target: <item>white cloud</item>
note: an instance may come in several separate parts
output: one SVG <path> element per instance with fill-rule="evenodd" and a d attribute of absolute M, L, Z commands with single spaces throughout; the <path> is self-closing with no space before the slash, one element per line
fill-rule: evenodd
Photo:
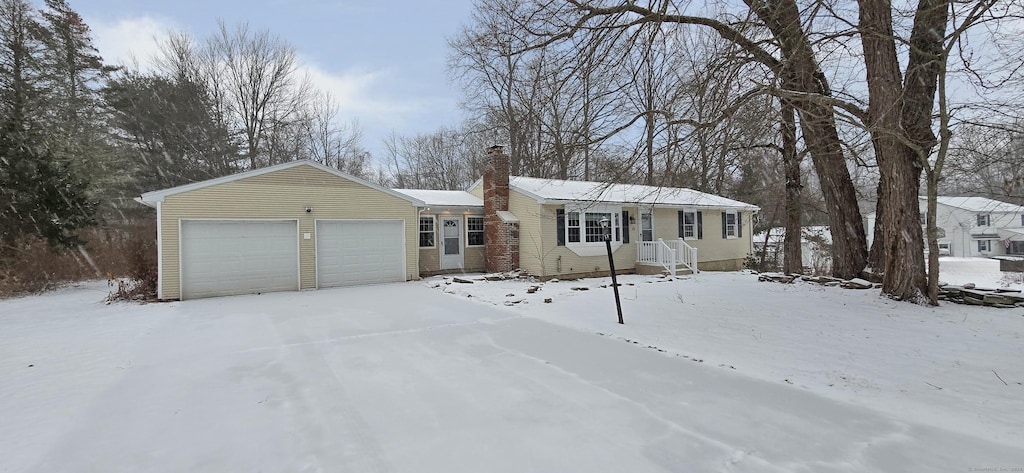
<path fill-rule="evenodd" d="M 388 83 L 393 82 L 386 70 L 371 70 L 349 69 L 339 73 L 329 72 L 315 64 L 304 62 L 301 71 L 307 74 L 313 86 L 322 91 L 330 93 L 338 104 L 343 116 L 359 119 L 363 124 L 381 125 L 393 127 L 401 127 L 411 115 L 425 111 L 428 106 L 424 101 L 401 96 L 393 90 L 388 90 Z"/>
<path fill-rule="evenodd" d="M 106 63 L 111 64 L 125 64 L 137 60 L 142 68 L 147 69 L 158 50 L 158 39 L 163 37 L 175 27 L 172 23 L 148 16 L 143 16 L 110 21 L 91 19 L 87 21 L 92 30 L 94 43 Z"/>

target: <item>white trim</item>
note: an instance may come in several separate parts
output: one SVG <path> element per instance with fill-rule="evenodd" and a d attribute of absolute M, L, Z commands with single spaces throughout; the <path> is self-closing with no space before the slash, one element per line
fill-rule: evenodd
<path fill-rule="evenodd" d="M 408 273 L 407 229 L 407 220 L 403 218 L 373 219 L 368 218 L 350 219 L 314 218 L 314 251 L 313 253 L 316 284 L 315 288 L 319 291 L 319 255 L 317 251 L 319 244 L 319 232 L 318 223 L 322 221 L 327 222 L 401 222 L 402 234 L 402 246 L 401 250 L 402 256 L 402 270 L 406 275 L 404 279 L 407 281 L 411 279 Z M 418 217 L 417 219 L 417 230 L 418 228 Z"/>
<path fill-rule="evenodd" d="M 437 244 L 437 215 L 431 214 L 426 215 L 420 215 L 416 221 L 417 235 L 417 247 L 419 250 L 426 249 L 434 249 L 440 247 Z M 432 246 L 420 246 L 420 236 L 423 232 L 420 228 L 420 218 L 431 218 L 433 222 L 433 231 L 434 237 L 433 241 L 434 245 Z"/>
<path fill-rule="evenodd" d="M 462 240 L 464 232 L 460 230 L 457 234 L 460 238 L 457 246 L 459 250 L 459 263 L 456 267 L 448 268 L 444 267 L 444 261 L 446 256 L 444 252 L 445 246 L 443 242 L 444 234 L 444 227 L 443 222 L 447 220 L 455 221 L 460 225 L 465 225 L 465 218 L 462 216 L 447 216 L 441 215 L 438 220 L 443 224 L 435 226 L 439 230 L 435 236 L 435 244 L 441 241 L 442 244 L 437 245 L 439 254 L 438 253 L 439 270 L 463 269 L 465 266 L 465 250 L 466 241 Z M 451 257 L 454 255 L 446 255 Z"/>
<path fill-rule="evenodd" d="M 565 247 L 579 256 L 599 256 L 605 254 L 606 246 L 603 238 L 599 241 L 590 242 L 586 241 L 586 214 L 600 214 L 619 215 L 619 240 L 614 240 L 615 230 L 613 226 L 612 231 L 613 238 L 611 242 L 612 252 L 617 251 L 622 245 L 622 228 L 621 215 L 623 206 L 612 204 L 598 204 L 592 202 L 585 206 L 578 203 L 568 203 L 563 206 L 566 220 L 565 231 Z M 574 228 L 579 228 L 580 242 L 571 242 L 569 238 L 569 213 L 579 213 L 579 226 Z M 613 217 L 612 222 L 617 221 Z"/>
<path fill-rule="evenodd" d="M 168 196 L 244 179 L 294 167 L 306 165 L 368 187 L 409 202 L 415 207 L 426 207 L 425 203 L 412 197 L 372 183 L 351 175 L 310 160 L 299 160 L 243 172 L 166 189 L 148 192 L 141 195 L 140 200 L 143 204 L 161 202 Z"/>
<path fill-rule="evenodd" d="M 724 215 L 726 220 L 726 232 L 725 239 L 736 239 L 741 238 L 738 236 L 739 230 L 739 225 L 742 225 L 739 221 L 740 216 L 736 210 L 729 210 L 727 209 L 722 211 L 722 215 Z M 730 236 L 729 231 L 728 216 L 730 214 L 734 215 L 733 232 Z"/>
<path fill-rule="evenodd" d="M 291 221 L 295 222 L 296 236 L 296 247 L 297 265 L 296 269 L 297 279 L 297 290 L 301 290 L 301 243 L 300 220 L 296 218 L 178 218 L 178 275 L 179 295 L 178 299 L 183 301 L 183 270 L 182 247 L 182 232 L 183 222 L 190 221 L 252 221 L 256 222 L 269 221 L 273 221 L 282 222 Z"/>
<path fill-rule="evenodd" d="M 638 225 L 637 223 L 638 231 L 638 242 L 647 241 L 657 241 L 655 220 L 654 218 L 655 214 L 653 208 L 649 208 L 645 209 L 638 207 Z M 648 215 L 651 226 L 650 230 L 651 232 L 651 240 L 643 240 L 643 234 L 644 230 L 643 225 L 643 219 L 644 215 Z"/>
<path fill-rule="evenodd" d="M 158 257 L 157 265 L 158 269 L 157 292 L 158 299 L 164 299 L 163 289 L 164 273 L 164 266 L 163 261 L 164 257 L 163 250 L 162 213 L 162 202 L 155 202 L 156 214 L 157 247 Z M 180 265 L 180 258 L 179 260 L 179 267 Z"/>
<path fill-rule="evenodd" d="M 683 235 L 678 236 L 685 241 L 693 240 L 697 241 L 702 232 L 701 224 L 702 222 L 702 217 L 699 221 L 697 214 L 699 211 L 697 208 L 690 207 L 679 210 L 683 213 L 683 222 L 681 222 L 683 229 Z M 693 214 L 693 235 L 688 237 L 685 234 L 686 225 L 685 220 L 687 212 Z"/>
<path fill-rule="evenodd" d="M 482 223 L 486 220 L 483 216 L 471 215 L 464 215 L 465 237 L 465 248 L 481 248 L 486 246 L 486 243 L 478 245 L 471 245 L 469 237 L 469 224 L 468 219 L 473 218 L 480 219 Z M 478 232 L 480 233 L 484 233 L 483 229 Z"/>

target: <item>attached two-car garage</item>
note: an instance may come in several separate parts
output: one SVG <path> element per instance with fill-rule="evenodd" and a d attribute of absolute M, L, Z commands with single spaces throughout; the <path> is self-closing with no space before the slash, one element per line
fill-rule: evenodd
<path fill-rule="evenodd" d="M 143 194 L 138 200 L 157 209 L 158 293 L 160 299 L 190 299 L 214 296 L 300 290 L 402 281 L 418 277 L 418 214 L 425 204 L 416 198 L 381 187 L 314 162 L 297 161 L 170 189 Z"/>
<path fill-rule="evenodd" d="M 300 281 L 298 220 L 182 220 L 181 225 L 181 264 L 182 298 L 189 299 L 216 296 L 299 290 Z M 323 220 L 316 222 L 316 275 L 318 288 L 405 281 L 404 242 L 404 220 Z"/>

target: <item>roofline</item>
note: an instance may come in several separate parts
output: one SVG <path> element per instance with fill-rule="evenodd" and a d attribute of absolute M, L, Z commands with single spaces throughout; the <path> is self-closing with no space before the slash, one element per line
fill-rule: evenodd
<path fill-rule="evenodd" d="M 272 166 L 242 172 L 161 190 L 144 193 L 136 200 L 144 204 L 155 206 L 155 202 L 163 202 L 165 197 L 217 185 L 228 183 L 273 172 L 303 165 L 307 165 L 334 175 L 374 189 L 409 202 L 415 207 L 426 207 L 425 203 L 409 196 L 375 184 L 352 175 L 337 170 L 311 160 L 306 159 L 292 161 Z"/>
<path fill-rule="evenodd" d="M 628 202 L 590 199 L 550 199 L 542 197 L 536 194 L 525 190 L 511 183 L 510 178 L 510 188 L 524 195 L 533 199 L 543 205 L 557 205 L 569 203 L 589 202 L 596 203 L 607 203 L 623 205 L 635 205 L 639 206 L 644 205 L 654 206 L 662 208 L 689 208 L 708 209 L 731 208 L 742 209 L 757 212 L 761 211 L 760 207 L 750 204 L 740 203 L 744 205 L 701 205 L 650 203 L 644 202 Z M 609 184 L 613 185 L 616 183 L 604 183 L 592 181 L 565 181 L 568 182 L 585 182 L 597 184 Z M 672 189 L 693 190 L 684 188 L 670 187 L 659 187 L 663 189 Z M 483 180 L 480 178 L 470 188 L 474 187 Z"/>
<path fill-rule="evenodd" d="M 1012 203 L 980 196 L 936 196 L 936 204 L 970 212 L 1008 213 L 1017 213 L 1024 212 L 1024 206 L 1017 205 Z M 979 210 L 951 204 L 939 201 L 938 199 L 959 199 L 979 198 L 984 199 L 997 204 L 1015 207 L 1017 208 L 1014 210 L 999 210 L 987 209 Z M 928 197 L 926 196 L 919 196 L 919 200 L 923 200 L 927 201 Z"/>
<path fill-rule="evenodd" d="M 132 199 L 139 203 L 152 208 L 156 208 L 156 203 L 154 202 L 149 202 L 145 201 L 140 197 L 136 197 Z"/>

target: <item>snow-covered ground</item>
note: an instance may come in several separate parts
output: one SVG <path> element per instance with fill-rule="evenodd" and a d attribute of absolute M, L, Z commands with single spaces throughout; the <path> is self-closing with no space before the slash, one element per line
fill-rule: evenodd
<path fill-rule="evenodd" d="M 367 287 L 233 297 L 161 304 L 102 304 L 106 286 L 94 283 L 39 296 L 0 301 L 0 472 L 7 471 L 509 471 L 774 471 L 962 471 L 1024 467 L 1024 349 L 1022 312 L 950 305 L 935 309 L 888 301 L 868 291 L 756 282 L 755 275 L 705 272 L 696 278 L 672 281 L 636 276 L 623 277 L 624 327 L 616 324 L 611 292 L 600 279 L 544 283 L 536 294 L 526 294 L 527 281 L 455 283 L 442 279 Z"/>
<path fill-rule="evenodd" d="M 1000 265 L 998 260 L 985 258 L 940 257 L 939 263 L 940 271 L 940 281 L 960 285 L 974 282 L 978 287 L 991 288 L 1007 287 L 1021 289 L 1024 285 L 1024 274 L 1003 272 L 999 270 Z"/>

